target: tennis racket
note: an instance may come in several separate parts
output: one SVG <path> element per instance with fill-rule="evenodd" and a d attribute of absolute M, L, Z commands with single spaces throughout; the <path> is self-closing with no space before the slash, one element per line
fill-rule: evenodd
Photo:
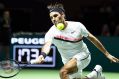
<path fill-rule="evenodd" d="M 18 73 L 19 75 L 19 73 L 22 69 L 23 68 L 30 64 L 30 63 L 19 62 L 15 60 L 7 59 L 8 60 L 4 60 L 0 61 L 0 77 L 5 78 L 10 78 L 16 76 Z M 22 66 L 21 65 L 20 67 L 20 63 L 26 64 Z"/>

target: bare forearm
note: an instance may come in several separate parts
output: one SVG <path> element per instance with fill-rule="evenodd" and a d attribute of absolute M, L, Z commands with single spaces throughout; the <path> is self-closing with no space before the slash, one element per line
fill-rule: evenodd
<path fill-rule="evenodd" d="M 100 51 L 106 55 L 110 54 L 108 52 L 102 44 L 97 38 L 92 35 L 91 36 L 89 39 Z"/>
<path fill-rule="evenodd" d="M 40 56 L 35 60 L 31 61 L 31 64 L 38 63 L 43 63 L 45 61 L 45 57 L 49 54 L 50 50 L 51 42 L 49 41 L 50 42 L 46 42 L 42 48 Z"/>
<path fill-rule="evenodd" d="M 119 62 L 119 59 L 115 57 L 110 54 L 109 53 L 102 44 L 96 37 L 91 34 L 90 33 L 88 37 L 87 38 L 100 50 L 103 54 L 104 52 L 104 55 L 112 62 L 116 62 L 114 63 Z"/>
<path fill-rule="evenodd" d="M 41 51 L 42 52 L 46 53 L 47 55 L 50 51 L 50 47 L 44 46 L 43 47 Z"/>
<path fill-rule="evenodd" d="M 46 43 L 42 48 L 41 52 L 43 52 L 47 54 L 49 54 L 51 47 L 50 49 L 51 43 Z"/>

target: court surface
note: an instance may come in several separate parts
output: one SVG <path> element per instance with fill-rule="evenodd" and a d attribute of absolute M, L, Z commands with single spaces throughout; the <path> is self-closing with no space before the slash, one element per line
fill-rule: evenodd
<path fill-rule="evenodd" d="M 46 69 L 48 70 L 38 69 L 25 69 L 23 70 L 16 76 L 12 78 L 8 78 L 11 79 L 60 79 L 59 76 L 59 70 L 55 70 L 51 69 L 51 70 Z M 106 79 L 119 79 L 119 72 L 114 72 L 116 73 L 112 72 L 104 72 L 104 74 L 106 77 Z M 84 71 L 83 74 L 83 76 L 87 74 L 88 73 L 90 73 L 88 71 Z M 0 78 L 1 79 L 6 79 L 4 78 Z"/>

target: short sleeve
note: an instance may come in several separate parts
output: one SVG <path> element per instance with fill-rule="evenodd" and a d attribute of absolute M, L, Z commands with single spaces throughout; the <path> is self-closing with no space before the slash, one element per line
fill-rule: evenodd
<path fill-rule="evenodd" d="M 45 35 L 45 42 L 52 41 L 53 37 L 53 28 L 51 27 L 47 33 Z"/>
<path fill-rule="evenodd" d="M 81 35 L 85 37 L 87 37 L 89 33 L 89 32 L 83 24 L 80 24 L 81 28 Z"/>

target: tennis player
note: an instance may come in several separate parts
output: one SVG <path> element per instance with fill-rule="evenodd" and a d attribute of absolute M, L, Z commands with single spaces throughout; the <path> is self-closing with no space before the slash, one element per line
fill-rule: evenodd
<path fill-rule="evenodd" d="M 45 37 L 45 43 L 41 51 L 41 55 L 34 61 L 30 63 L 42 63 L 44 60 L 47 54 L 49 54 L 51 44 L 54 44 L 57 48 L 61 55 L 62 61 L 64 64 L 60 71 L 60 78 L 63 79 L 82 79 L 81 78 L 82 70 L 88 66 L 91 60 L 90 52 L 89 51 L 86 44 L 83 42 L 83 38 L 86 38 L 92 42 L 110 61 L 117 63 L 115 62 L 119 62 L 119 59 L 118 59 L 110 54 L 109 53 L 104 47 L 98 39 L 87 30 L 85 26 L 81 23 L 80 22 L 68 21 L 65 20 L 65 11 L 62 4 L 60 4 L 56 3 L 58 4 L 53 4 L 48 6 L 50 17 L 53 24 L 54 24 L 49 30 L 46 34 Z M 102 67 L 100 65 L 96 65 L 93 71 L 90 73 L 84 78 L 82 78 L 83 79 L 105 79 L 102 73 Z M 57 24 L 61 23 L 60 24 L 60 25 Z M 61 25 L 61 29 L 60 27 Z"/>

